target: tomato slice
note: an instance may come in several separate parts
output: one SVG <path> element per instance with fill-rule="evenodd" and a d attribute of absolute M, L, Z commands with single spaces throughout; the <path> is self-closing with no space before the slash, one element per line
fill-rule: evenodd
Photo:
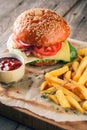
<path fill-rule="evenodd" d="M 62 43 L 59 43 L 50 47 L 34 47 L 34 51 L 37 53 L 38 53 L 42 56 L 52 56 L 56 54 L 61 48 L 62 47 Z"/>

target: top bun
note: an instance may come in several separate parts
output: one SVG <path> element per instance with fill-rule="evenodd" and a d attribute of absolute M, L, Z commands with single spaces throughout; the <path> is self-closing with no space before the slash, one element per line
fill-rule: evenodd
<path fill-rule="evenodd" d="M 16 39 L 20 40 L 25 43 L 30 45 L 37 46 L 49 46 L 57 44 L 64 41 L 69 36 L 70 32 L 69 26 L 68 26 L 66 22 L 61 16 L 57 14 L 53 11 L 48 9 L 41 9 L 38 8 L 34 9 L 28 10 L 24 12 L 19 16 L 18 17 L 15 22 L 14 25 L 13 29 L 13 33 Z"/>

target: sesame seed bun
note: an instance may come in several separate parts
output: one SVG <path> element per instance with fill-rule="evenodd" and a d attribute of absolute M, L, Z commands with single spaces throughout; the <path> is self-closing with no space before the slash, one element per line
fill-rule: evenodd
<path fill-rule="evenodd" d="M 16 39 L 20 40 L 25 43 L 30 45 L 41 46 L 49 46 L 57 44 L 64 41 L 69 36 L 70 32 L 69 26 L 68 26 L 66 22 L 62 17 L 51 10 L 47 9 L 39 9 L 38 8 L 34 9 L 28 10 L 24 12 L 19 16 L 18 17 L 15 22 L 14 25 L 13 29 L 13 33 L 16 38 Z"/>

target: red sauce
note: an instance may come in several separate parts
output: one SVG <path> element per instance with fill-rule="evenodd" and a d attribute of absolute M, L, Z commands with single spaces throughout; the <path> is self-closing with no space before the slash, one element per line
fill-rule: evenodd
<path fill-rule="evenodd" d="M 0 70 L 7 71 L 9 71 L 17 69 L 22 65 L 22 62 L 19 60 L 15 58 L 9 57 L 2 57 L 4 58 L 0 58 Z"/>

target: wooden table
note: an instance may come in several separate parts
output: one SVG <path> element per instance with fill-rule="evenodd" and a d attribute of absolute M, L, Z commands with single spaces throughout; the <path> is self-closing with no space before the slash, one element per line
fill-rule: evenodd
<path fill-rule="evenodd" d="M 0 0 L 0 54 L 6 47 L 6 43 L 10 34 L 12 33 L 12 30 L 13 24 L 16 18 L 19 14 L 25 10 L 32 8 L 40 7 L 41 8 L 48 8 L 53 10 L 62 15 L 66 20 L 69 24 L 71 29 L 71 32 L 70 37 L 78 40 L 87 41 L 87 30 L 86 32 L 87 26 L 87 0 L 13 0 L 15 1 L 9 0 Z M 2 116 L 0 116 L 0 130 L 31 130 L 31 128 L 27 128 L 29 127 L 23 125 L 19 123 L 8 119 Z M 1 114 L 1 110 L 0 108 L 0 112 Z M 3 107 L 2 107 L 3 109 L 5 108 Z M 38 123 L 37 125 L 39 125 Z"/>

